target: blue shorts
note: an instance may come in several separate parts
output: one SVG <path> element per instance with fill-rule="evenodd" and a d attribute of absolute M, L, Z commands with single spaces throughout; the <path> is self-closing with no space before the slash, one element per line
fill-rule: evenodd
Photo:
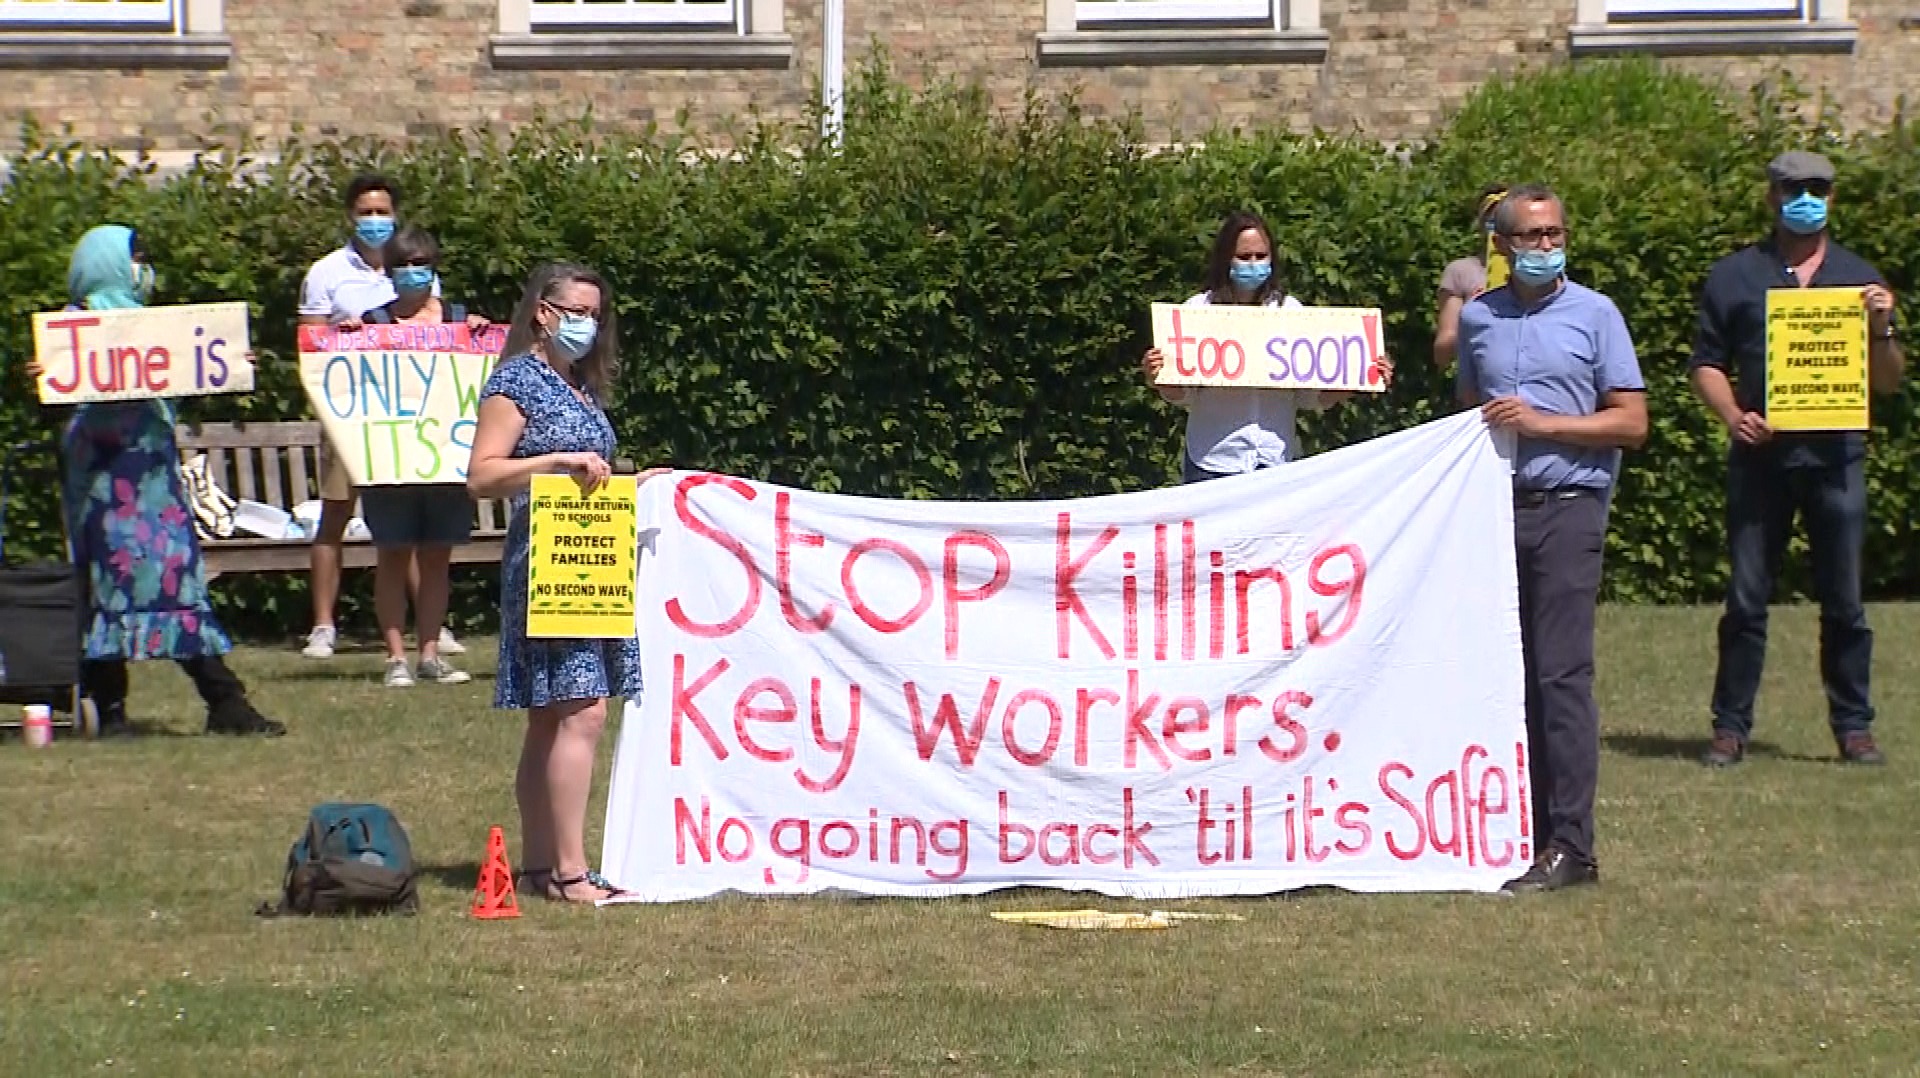
<path fill-rule="evenodd" d="M 360 490 L 361 514 L 375 546 L 458 545 L 469 540 L 474 516 L 474 505 L 464 486 L 450 484 L 371 486 Z"/>

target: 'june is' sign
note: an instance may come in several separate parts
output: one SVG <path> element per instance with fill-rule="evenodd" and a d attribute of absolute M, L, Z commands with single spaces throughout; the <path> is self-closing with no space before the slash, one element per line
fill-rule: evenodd
<path fill-rule="evenodd" d="M 300 377 L 315 412 L 356 486 L 463 483 L 477 422 L 478 397 L 504 342 L 504 326 L 473 333 L 463 324 L 377 324 L 350 331 L 321 326 L 300 327 Z"/>
<path fill-rule="evenodd" d="M 33 318 L 36 359 L 42 369 L 38 392 L 42 403 L 63 404 L 251 392 L 255 373 L 249 360 L 248 309 L 244 301 L 195 305 L 37 313 Z"/>
<path fill-rule="evenodd" d="M 1347 308 L 1282 308 L 1153 304 L 1152 309 L 1153 340 L 1166 359 L 1157 381 L 1159 385 L 1379 392 L 1387 389 L 1382 369 L 1381 316 L 1377 309 Z"/>

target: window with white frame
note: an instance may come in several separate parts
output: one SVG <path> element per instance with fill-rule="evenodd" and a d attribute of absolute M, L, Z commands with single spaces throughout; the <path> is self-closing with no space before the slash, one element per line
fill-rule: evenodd
<path fill-rule="evenodd" d="M 1712 18 L 1749 18 L 1807 19 L 1812 17 L 1815 0 L 1605 0 L 1605 11 L 1610 19 Z"/>
<path fill-rule="evenodd" d="M 1230 65 L 1323 62 L 1330 38 L 1320 26 L 1321 0 L 1045 0 L 1045 29 L 1036 40 L 1036 59 L 1041 66 Z"/>
<path fill-rule="evenodd" d="M 1284 0 L 1074 0 L 1073 12 L 1076 25 L 1083 27 L 1118 26 L 1145 26 L 1187 24 L 1196 25 L 1229 23 L 1242 25 L 1283 27 Z"/>
<path fill-rule="evenodd" d="M 790 68 L 794 43 L 784 29 L 785 0 L 498 0 L 499 29 L 489 42 L 490 57 L 495 67 L 527 69 L 625 68 L 692 69 Z"/>
<path fill-rule="evenodd" d="M 178 28 L 183 0 L 0 0 L 0 27 L 11 29 L 78 30 L 143 30 L 153 32 L 171 31 Z"/>
<path fill-rule="evenodd" d="M 745 32 L 746 0 L 529 0 L 529 22 L 533 29 L 645 28 L 734 29 Z"/>
<path fill-rule="evenodd" d="M 1758 52 L 1851 53 L 1858 39 L 1858 25 L 1849 18 L 1848 0 L 1577 0 L 1574 25 L 1570 29 L 1570 49 L 1574 56 L 1638 53 L 1657 55 L 1743 54 Z"/>

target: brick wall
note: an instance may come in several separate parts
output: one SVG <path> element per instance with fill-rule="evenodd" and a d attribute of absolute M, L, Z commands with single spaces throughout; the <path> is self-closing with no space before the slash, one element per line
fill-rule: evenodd
<path fill-rule="evenodd" d="M 367 134 L 396 137 L 443 128 L 522 122 L 543 111 L 570 116 L 589 106 L 605 123 L 673 125 L 684 107 L 696 128 L 714 130 L 723 117 L 751 109 L 796 117 L 811 98 L 819 70 L 821 0 L 788 0 L 786 29 L 795 39 L 794 63 L 786 69 L 678 71 L 524 71 L 495 69 L 487 51 L 498 17 L 494 0 L 226 0 L 225 21 L 234 48 L 230 64 L 216 71 L 0 70 L 0 154 L 17 144 L 17 124 L 27 116 L 92 143 L 124 149 L 190 150 L 204 137 Z M 850 65 L 873 40 L 887 45 L 903 75 L 947 74 L 980 80 L 1010 109 L 1030 85 L 1050 93 L 1075 88 L 1090 111 L 1101 116 L 1139 110 L 1154 138 L 1198 133 L 1214 122 L 1354 129 L 1385 139 L 1418 137 L 1430 129 L 1488 73 L 1565 60 L 1574 0 L 1322 0 L 1330 49 L 1323 63 L 1212 67 L 1039 68 L 1035 63 L 1035 38 L 1045 25 L 1045 0 L 846 0 Z M 1902 95 L 1920 97 L 1920 8 L 1905 0 L 1852 0 L 1851 15 L 1862 30 L 1852 55 L 1691 58 L 1672 62 L 1745 85 L 1783 67 L 1810 88 L 1827 91 L 1857 125 L 1885 122 Z"/>

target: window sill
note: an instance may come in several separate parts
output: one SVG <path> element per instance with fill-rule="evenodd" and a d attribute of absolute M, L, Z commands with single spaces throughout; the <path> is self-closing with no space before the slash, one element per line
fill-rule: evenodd
<path fill-rule="evenodd" d="M 785 68 L 792 65 L 793 39 L 788 34 L 741 35 L 729 33 L 659 33 L 614 31 L 589 33 L 562 32 L 493 36 L 490 40 L 490 57 L 494 68 L 508 69 L 712 69 Z"/>
<path fill-rule="evenodd" d="M 1141 66 L 1187 64 L 1219 65 L 1234 64 L 1317 64 L 1327 59 L 1330 37 L 1324 30 L 1166 30 L 1090 31 L 1040 34 L 1037 39 L 1037 59 L 1040 66 Z"/>
<path fill-rule="evenodd" d="M 221 69 L 228 66 L 233 52 L 231 39 L 220 35 L 184 35 L 165 33 L 14 33 L 0 33 L 0 68 L 24 69 Z"/>
<path fill-rule="evenodd" d="M 1837 20 L 1791 23 L 1763 20 L 1719 21 L 1618 23 L 1603 25 L 1574 25 L 1570 31 L 1570 50 L 1573 56 L 1607 55 L 1633 53 L 1671 56 L 1780 53 L 1852 53 L 1858 38 L 1858 25 L 1851 21 Z"/>

